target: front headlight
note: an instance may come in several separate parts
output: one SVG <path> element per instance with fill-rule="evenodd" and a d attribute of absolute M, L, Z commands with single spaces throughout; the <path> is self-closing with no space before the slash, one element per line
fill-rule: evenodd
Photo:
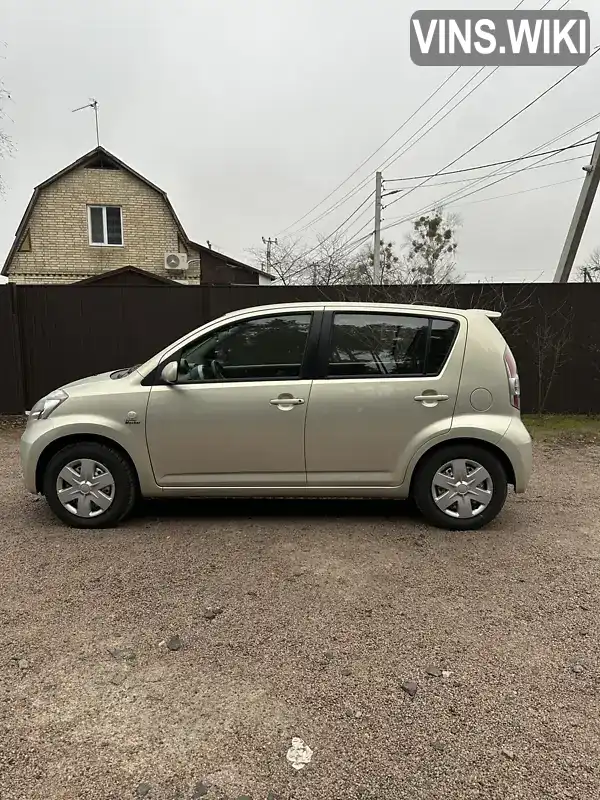
<path fill-rule="evenodd" d="M 28 415 L 30 420 L 47 419 L 56 408 L 68 398 L 68 394 L 61 388 L 50 393 L 38 401 L 33 407 Z"/>

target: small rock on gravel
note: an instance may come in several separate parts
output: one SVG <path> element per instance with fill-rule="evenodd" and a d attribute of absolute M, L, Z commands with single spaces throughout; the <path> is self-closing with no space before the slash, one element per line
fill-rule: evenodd
<path fill-rule="evenodd" d="M 117 661 L 121 661 L 132 662 L 136 660 L 136 655 L 132 648 L 109 648 L 108 651 Z"/>
<path fill-rule="evenodd" d="M 412 699 L 416 694 L 418 689 L 418 685 L 416 681 L 407 681 L 402 684 L 402 688 L 404 692 L 408 694 Z"/>
<path fill-rule="evenodd" d="M 501 752 L 506 758 L 510 760 L 514 760 L 515 758 L 515 754 L 514 752 L 511 748 L 504 746 L 501 748 Z"/>
<path fill-rule="evenodd" d="M 223 609 L 219 607 L 207 607 L 203 613 L 204 619 L 208 620 L 212 620 L 222 613 L 223 613 Z"/>
<path fill-rule="evenodd" d="M 435 677 L 437 678 L 442 677 L 442 671 L 440 668 L 434 667 L 428 667 L 426 670 L 426 674 L 431 677 Z"/>
<path fill-rule="evenodd" d="M 581 664 L 577 664 L 572 667 L 572 672 L 576 674 L 581 674 L 584 672 L 584 668 Z"/>
<path fill-rule="evenodd" d="M 169 650 L 174 652 L 179 650 L 182 648 L 183 644 L 181 639 L 178 635 L 174 635 L 166 641 L 166 645 Z"/>
<path fill-rule="evenodd" d="M 192 796 L 192 800 L 199 800 L 199 798 L 205 797 L 209 791 L 209 786 L 208 786 L 202 782 L 198 782 L 194 787 Z"/>
<path fill-rule="evenodd" d="M 434 741 L 432 744 L 433 749 L 439 752 L 444 752 L 445 748 L 445 744 L 442 742 L 438 741 Z"/>
<path fill-rule="evenodd" d="M 27 670 L 29 667 L 29 662 L 25 659 L 19 659 L 18 664 L 19 669 L 22 670 Z"/>
<path fill-rule="evenodd" d="M 352 672 L 351 669 L 347 668 L 345 668 L 341 670 L 341 675 L 345 677 L 351 676 Z"/>
<path fill-rule="evenodd" d="M 137 787 L 135 791 L 135 796 L 139 798 L 143 798 L 147 796 L 150 792 L 152 787 L 149 783 L 141 782 Z"/>

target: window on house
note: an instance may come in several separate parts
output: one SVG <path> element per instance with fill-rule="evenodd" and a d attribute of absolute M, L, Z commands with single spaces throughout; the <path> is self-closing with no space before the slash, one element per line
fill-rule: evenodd
<path fill-rule="evenodd" d="M 122 215 L 121 208 L 117 206 L 88 206 L 89 238 L 91 245 L 113 245 L 118 246 L 123 244 Z"/>

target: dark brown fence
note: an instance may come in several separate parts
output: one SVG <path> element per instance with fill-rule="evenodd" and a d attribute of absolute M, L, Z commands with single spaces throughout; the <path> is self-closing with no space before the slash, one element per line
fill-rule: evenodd
<path fill-rule="evenodd" d="M 298 301 L 343 300 L 428 303 L 457 307 L 482 307 L 502 311 L 500 326 L 516 356 L 522 380 L 524 410 L 569 413 L 600 413 L 600 284 L 460 285 L 448 287 L 301 287 L 221 286 L 206 287 L 132 286 L 0 286 L 0 353 L 3 367 L 0 382 L 0 413 L 21 413 L 47 392 L 77 378 L 143 361 L 186 332 L 231 310 L 257 305 Z"/>

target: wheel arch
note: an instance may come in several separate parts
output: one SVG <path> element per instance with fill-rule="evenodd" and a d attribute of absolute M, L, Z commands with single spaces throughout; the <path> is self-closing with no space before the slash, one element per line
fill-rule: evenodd
<path fill-rule="evenodd" d="M 412 471 L 410 483 L 410 495 L 413 495 L 414 482 L 422 466 L 429 457 L 439 450 L 452 446 L 461 445 L 477 446 L 498 458 L 505 472 L 508 483 L 514 486 L 516 482 L 515 470 L 507 454 L 498 446 L 485 440 L 472 437 L 461 437 L 459 438 L 451 439 L 436 443 L 422 454 L 415 465 Z"/>
<path fill-rule="evenodd" d="M 136 483 L 136 489 L 139 494 L 140 490 L 140 485 L 138 472 L 135 463 L 125 448 L 116 441 L 108 437 L 97 434 L 89 433 L 82 433 L 78 434 L 72 434 L 61 437 L 49 443 L 39 456 L 36 466 L 35 480 L 36 486 L 36 491 L 41 493 L 43 485 L 43 476 L 47 466 L 54 455 L 67 446 L 78 443 L 94 443 L 104 445 L 118 452 L 131 466 Z"/>

